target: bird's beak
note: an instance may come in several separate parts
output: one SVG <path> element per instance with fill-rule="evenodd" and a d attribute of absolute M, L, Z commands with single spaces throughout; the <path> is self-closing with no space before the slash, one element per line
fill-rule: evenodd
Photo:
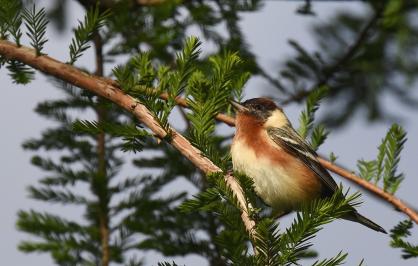
<path fill-rule="evenodd" d="M 248 108 L 244 106 L 240 103 L 236 101 L 232 100 L 230 100 L 230 102 L 232 106 L 237 112 L 241 112 L 248 111 Z"/>

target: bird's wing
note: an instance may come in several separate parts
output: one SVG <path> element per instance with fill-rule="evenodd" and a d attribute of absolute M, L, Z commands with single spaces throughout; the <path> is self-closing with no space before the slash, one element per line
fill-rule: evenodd
<path fill-rule="evenodd" d="M 331 195 L 337 190 L 338 186 L 329 173 L 319 162 L 317 159 L 317 154 L 306 142 L 293 128 L 289 126 L 285 128 L 280 128 L 270 127 L 267 131 L 269 136 L 276 144 L 289 153 L 297 158 L 301 161 L 314 172 L 319 178 L 324 186 L 323 192 L 326 196 Z"/>

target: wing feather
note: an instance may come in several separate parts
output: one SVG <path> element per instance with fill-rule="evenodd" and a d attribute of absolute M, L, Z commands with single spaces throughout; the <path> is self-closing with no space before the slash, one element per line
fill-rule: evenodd
<path fill-rule="evenodd" d="M 333 194 L 337 190 L 338 186 L 329 173 L 319 162 L 317 159 L 317 154 L 297 132 L 290 126 L 287 126 L 283 128 L 270 127 L 267 131 L 270 138 L 278 145 L 283 149 L 297 158 L 302 162 L 309 168 L 318 176 L 321 181 L 323 185 L 323 192 L 324 196 L 329 196 Z"/>

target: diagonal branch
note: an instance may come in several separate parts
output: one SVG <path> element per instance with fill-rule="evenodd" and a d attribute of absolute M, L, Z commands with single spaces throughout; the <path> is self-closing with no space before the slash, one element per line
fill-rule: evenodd
<path fill-rule="evenodd" d="M 35 50 L 25 47 L 18 47 L 14 44 L 8 41 L 0 40 L 0 55 L 9 60 L 17 60 L 43 72 L 48 75 L 56 77 L 73 85 L 87 90 L 97 95 L 107 99 L 131 113 L 154 133 L 159 138 L 164 139 L 168 134 L 159 124 L 148 109 L 134 98 L 126 94 L 121 90 L 106 79 L 90 75 L 75 68 L 45 55 L 37 56 Z M 169 143 L 194 164 L 199 169 L 206 174 L 221 172 L 223 171 L 207 158 L 184 137 L 172 128 Z M 243 193 L 242 189 L 233 176 L 227 173 L 224 177 L 227 184 L 236 196 L 241 209 L 241 217 L 251 239 L 253 238 L 255 223 L 249 215 L 249 211 Z"/>

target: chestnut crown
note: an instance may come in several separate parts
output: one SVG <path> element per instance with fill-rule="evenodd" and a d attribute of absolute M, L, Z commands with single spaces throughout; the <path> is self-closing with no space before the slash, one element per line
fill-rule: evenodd
<path fill-rule="evenodd" d="M 241 103 L 232 102 L 233 107 L 237 110 L 238 114 L 243 113 L 255 116 L 256 117 L 261 120 L 266 120 L 272 115 L 275 110 L 279 110 L 282 111 L 282 109 L 275 104 L 271 99 L 267 98 L 254 98 L 245 101 Z"/>

